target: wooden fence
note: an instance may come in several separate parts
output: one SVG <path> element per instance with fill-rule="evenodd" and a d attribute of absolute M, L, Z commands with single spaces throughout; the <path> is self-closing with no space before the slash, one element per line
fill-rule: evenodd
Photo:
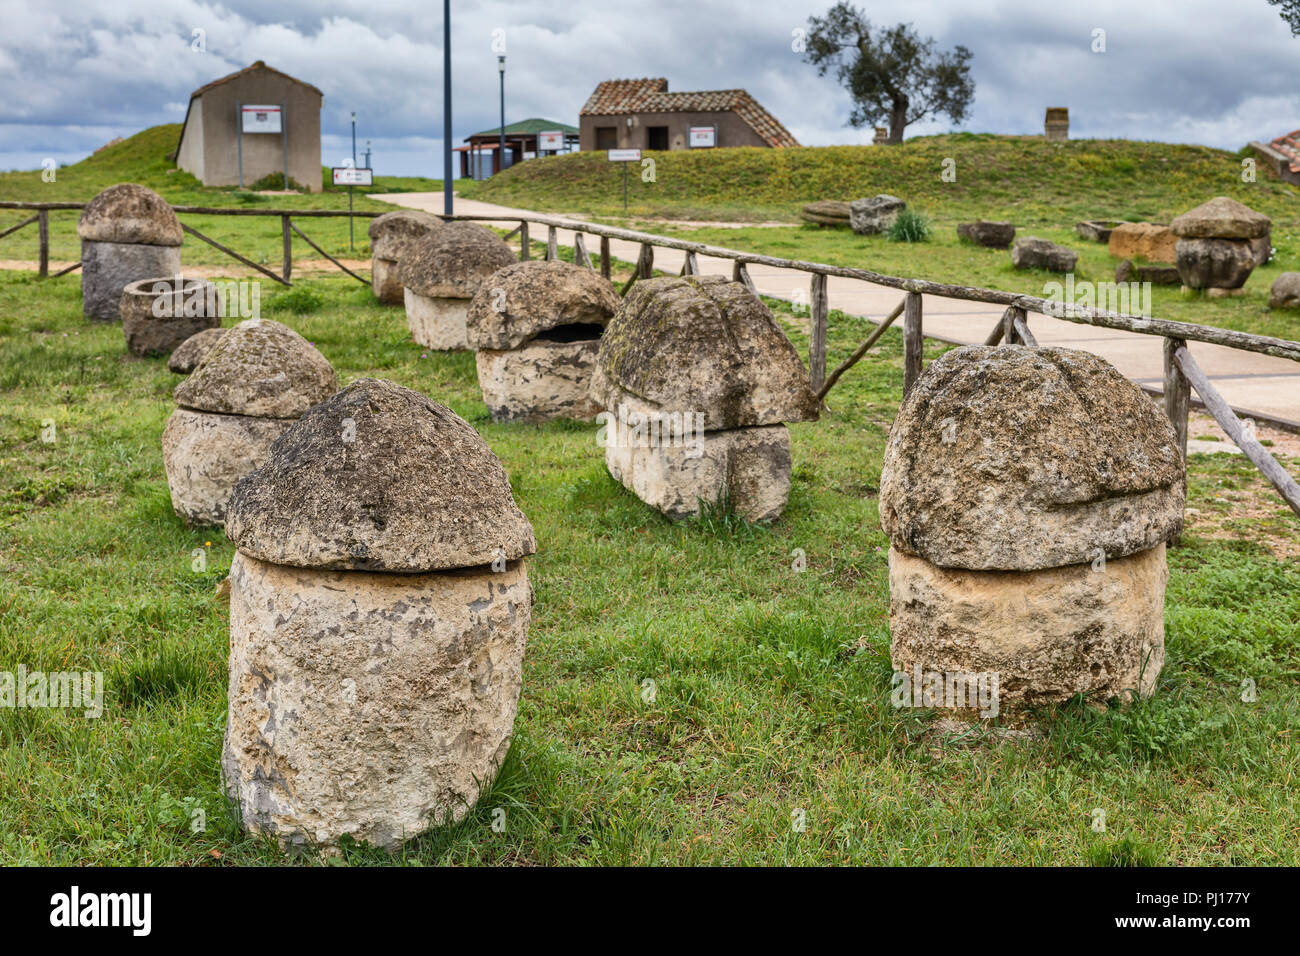
<path fill-rule="evenodd" d="M 184 223 L 181 223 L 183 231 L 282 285 L 290 286 L 292 271 L 292 233 L 296 234 L 314 250 L 346 274 L 368 286 L 369 280 L 352 271 L 327 253 L 293 222 L 293 218 L 324 218 L 354 216 L 369 219 L 382 214 L 374 211 L 306 210 L 172 206 L 177 215 L 190 214 L 225 216 L 278 216 L 281 220 L 283 243 L 283 256 L 280 275 Z M 9 201 L 0 201 L 0 209 L 34 210 L 36 214 L 0 233 L 0 239 L 33 223 L 38 223 L 39 230 L 38 275 L 43 278 L 49 275 L 49 212 L 53 210 L 81 210 L 85 204 L 72 202 L 48 202 L 40 203 Z M 58 276 L 74 271 L 82 263 L 78 262 L 53 275 Z"/>
<path fill-rule="evenodd" d="M 1186 347 L 1191 340 L 1300 361 L 1300 342 L 1212 327 L 1075 306 L 1024 294 L 886 275 L 869 270 L 767 256 L 631 230 L 537 214 L 501 216 L 463 215 L 441 216 L 444 220 L 519 223 L 505 238 L 519 237 L 521 260 L 531 257 L 530 225 L 546 227 L 545 259 L 557 258 L 559 229 L 574 232 L 574 262 L 612 276 L 611 239 L 640 244 L 634 271 L 621 290 L 625 296 L 636 280 L 651 277 L 656 246 L 685 252 L 682 274 L 698 274 L 699 255 L 732 260 L 733 278 L 757 293 L 747 268 L 750 263 L 804 272 L 810 275 L 810 326 L 808 363 L 811 388 L 821 399 L 902 314 L 904 345 L 904 398 L 922 371 L 923 328 L 922 295 L 930 295 L 1004 306 L 1004 313 L 984 343 L 1037 345 L 1028 323 L 1031 312 L 1078 323 L 1164 338 L 1164 408 L 1174 427 L 1181 452 L 1186 459 L 1190 391 L 1194 388 L 1205 408 L 1296 513 L 1300 515 L 1300 486 L 1258 441 L 1201 370 Z M 903 299 L 844 363 L 826 375 L 828 303 L 827 280 L 833 275 L 904 291 Z M 291 219 L 340 216 L 376 217 L 378 212 L 225 208 L 173 206 L 177 214 L 280 216 L 283 236 L 283 260 L 281 276 L 182 223 L 184 231 L 286 286 L 292 283 L 292 231 L 345 273 L 366 284 L 367 280 L 348 269 L 308 238 Z M 33 211 L 34 215 L 0 234 L 1 238 L 36 221 L 40 235 L 40 276 L 48 275 L 48 212 L 55 209 L 82 209 L 82 203 L 32 203 L 4 201 L 0 207 Z M 599 239 L 599 265 L 594 264 L 585 242 L 588 235 Z"/>

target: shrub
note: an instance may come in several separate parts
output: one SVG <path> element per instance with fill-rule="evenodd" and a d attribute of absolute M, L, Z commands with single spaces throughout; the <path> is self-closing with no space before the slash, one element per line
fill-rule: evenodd
<path fill-rule="evenodd" d="M 904 209 L 896 218 L 887 232 L 888 238 L 895 242 L 924 242 L 930 239 L 930 230 L 926 219 L 920 214 L 912 210 Z"/>
<path fill-rule="evenodd" d="M 245 188 L 251 191 L 276 191 L 285 189 L 285 175 L 281 172 L 270 173 Z M 307 189 L 291 177 L 288 180 L 290 190 L 306 193 Z"/>
<path fill-rule="evenodd" d="M 273 297 L 267 306 L 267 310 L 273 313 L 291 312 L 297 315 L 309 314 L 318 310 L 323 304 L 324 300 L 320 293 L 306 285 L 299 284 Z"/>

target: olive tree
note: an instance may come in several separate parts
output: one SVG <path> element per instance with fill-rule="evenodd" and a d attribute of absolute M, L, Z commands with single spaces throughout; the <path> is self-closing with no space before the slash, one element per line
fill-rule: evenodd
<path fill-rule="evenodd" d="M 869 125 L 887 125 L 890 144 L 901 144 L 905 127 L 930 115 L 947 114 L 955 124 L 964 121 L 974 95 L 974 82 L 970 75 L 971 51 L 960 44 L 948 52 L 935 52 L 933 39 L 920 37 L 907 23 L 875 31 L 863 12 L 841 0 L 824 17 L 810 17 L 805 57 L 823 76 L 832 71 L 852 96 L 854 107 L 847 124 L 857 128 Z"/>

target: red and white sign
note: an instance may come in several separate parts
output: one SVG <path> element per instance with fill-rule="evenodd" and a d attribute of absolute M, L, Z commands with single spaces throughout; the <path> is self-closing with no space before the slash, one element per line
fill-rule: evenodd
<path fill-rule="evenodd" d="M 638 147 L 637 149 L 612 149 L 608 151 L 608 159 L 612 162 L 635 162 L 641 160 L 641 151 Z"/>
<path fill-rule="evenodd" d="M 560 151 L 564 149 L 564 133 L 561 129 L 556 131 L 542 131 L 538 133 L 538 151 Z"/>
<path fill-rule="evenodd" d="M 373 185 L 373 171 L 367 168 L 345 167 L 332 167 L 332 185 L 369 186 Z"/>
<path fill-rule="evenodd" d="M 711 148 L 716 146 L 716 127 L 689 127 L 689 148 Z"/>
<path fill-rule="evenodd" d="M 280 133 L 282 129 L 282 108 L 278 105 L 245 105 L 241 107 L 243 133 Z"/>

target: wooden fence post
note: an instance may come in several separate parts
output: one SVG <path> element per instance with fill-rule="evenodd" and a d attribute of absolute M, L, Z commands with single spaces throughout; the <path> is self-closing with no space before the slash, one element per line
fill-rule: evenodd
<path fill-rule="evenodd" d="M 547 245 L 545 258 L 550 262 L 558 258 L 557 233 L 557 228 L 554 226 L 548 226 L 548 232 Z"/>
<path fill-rule="evenodd" d="M 653 271 L 654 249 L 653 245 L 648 243 L 643 243 L 641 249 L 637 265 L 637 273 L 638 278 L 645 279 L 652 277 Z"/>
<path fill-rule="evenodd" d="M 574 263 L 589 269 L 593 268 L 591 260 L 586 248 L 584 234 L 579 231 L 574 231 Z"/>
<path fill-rule="evenodd" d="M 282 227 L 283 261 L 282 276 L 285 283 L 289 283 L 291 279 L 292 267 L 292 239 L 290 225 L 290 217 L 286 215 L 281 215 Z"/>
<path fill-rule="evenodd" d="M 904 385 L 903 394 L 905 399 L 922 372 L 923 345 L 922 322 L 922 297 L 920 293 L 908 292 L 904 307 Z"/>
<path fill-rule="evenodd" d="M 520 260 L 523 261 L 529 260 L 531 254 L 529 232 L 529 223 L 526 221 L 521 221 L 520 229 L 521 243 Z"/>
<path fill-rule="evenodd" d="M 39 248 L 39 277 L 44 278 L 48 276 L 49 268 L 49 232 L 48 209 L 41 209 L 38 214 Z"/>
<path fill-rule="evenodd" d="M 1007 308 L 1004 312 L 1002 318 L 1002 332 L 1001 339 L 1003 344 L 1008 345 L 1012 345 L 1017 344 L 1017 333 L 1014 323 L 1016 308 L 1013 306 Z"/>
<path fill-rule="evenodd" d="M 1178 349 L 1186 346 L 1186 342 L 1178 338 L 1165 338 L 1163 342 L 1164 374 L 1163 391 L 1164 408 L 1175 430 L 1178 447 L 1185 464 L 1187 453 L 1188 423 L 1190 397 L 1190 383 L 1179 365 L 1176 357 Z"/>
<path fill-rule="evenodd" d="M 809 360 L 810 386 L 814 393 L 819 393 L 824 385 L 826 372 L 827 326 L 828 310 L 827 275 L 815 272 L 811 281 L 810 297 Z"/>
<path fill-rule="evenodd" d="M 744 284 L 749 291 L 756 296 L 758 295 L 756 288 L 748 272 L 745 262 L 738 259 L 734 260 L 732 281 L 740 282 Z"/>
<path fill-rule="evenodd" d="M 699 275 L 699 267 L 696 253 L 692 251 L 688 251 L 685 256 L 684 267 L 684 274 L 689 275 Z"/>
<path fill-rule="evenodd" d="M 602 236 L 600 242 L 600 271 L 603 278 L 610 279 L 611 275 L 611 266 L 610 239 L 606 236 Z"/>

